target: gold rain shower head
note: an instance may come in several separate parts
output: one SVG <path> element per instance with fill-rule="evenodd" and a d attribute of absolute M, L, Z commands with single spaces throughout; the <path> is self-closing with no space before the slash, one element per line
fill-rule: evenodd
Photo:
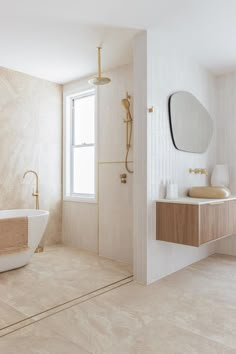
<path fill-rule="evenodd" d="M 98 76 L 96 77 L 94 77 L 88 80 L 88 83 L 94 85 L 103 85 L 107 84 L 111 82 L 111 79 L 110 79 L 106 77 L 102 77 L 101 74 L 101 47 L 97 47 L 98 53 Z"/>

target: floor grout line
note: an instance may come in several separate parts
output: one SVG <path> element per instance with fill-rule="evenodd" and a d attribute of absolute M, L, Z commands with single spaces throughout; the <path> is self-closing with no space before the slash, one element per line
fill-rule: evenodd
<path fill-rule="evenodd" d="M 132 275 L 125 278 L 95 290 L 68 301 L 62 304 L 58 305 L 46 310 L 36 314 L 28 317 L 20 321 L 14 323 L 8 326 L 6 326 L 0 329 L 0 333 L 0 338 L 8 335 L 21 329 L 34 324 L 44 319 L 52 316 L 56 314 L 78 305 L 95 298 L 108 292 L 130 283 L 133 282 L 133 275 Z M 10 330 L 13 327 L 19 324 L 19 325 L 24 323 L 31 320 L 34 321 L 30 323 L 19 327 L 11 331 Z M 44 317 L 34 320 L 34 319 L 41 315 L 45 315 Z M 2 334 L 1 333 L 1 332 L 8 330 L 10 331 L 8 333 Z M 50 314 L 48 314 L 48 313 L 53 310 L 55 310 L 56 311 Z M 66 306 L 65 308 L 59 309 L 64 306 Z M 72 303 L 76 301 L 78 301 L 76 303 L 72 304 Z M 88 298 L 83 300 L 83 298 L 86 298 L 87 296 Z M 91 296 L 89 295 L 94 295 L 95 296 Z M 59 310 L 57 312 L 56 309 L 57 309 Z M 110 289 L 107 288 L 112 288 Z"/>

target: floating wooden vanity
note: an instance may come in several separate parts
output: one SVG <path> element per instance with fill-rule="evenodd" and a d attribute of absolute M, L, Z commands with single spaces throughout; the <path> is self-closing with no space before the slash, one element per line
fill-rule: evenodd
<path fill-rule="evenodd" d="M 159 200 L 156 204 L 156 236 L 157 240 L 198 247 L 203 244 L 231 235 L 236 234 L 236 197 L 232 197 L 227 199 L 221 199 L 217 200 L 213 199 L 184 198 L 176 200 Z"/>

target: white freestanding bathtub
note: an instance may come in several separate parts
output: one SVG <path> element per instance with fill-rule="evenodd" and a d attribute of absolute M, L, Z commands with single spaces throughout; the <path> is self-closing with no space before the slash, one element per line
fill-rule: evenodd
<path fill-rule="evenodd" d="M 42 238 L 46 228 L 48 221 L 49 216 L 49 212 L 44 210 L 22 209 L 14 210 L 0 210 L 0 219 L 9 218 L 21 217 L 28 216 L 28 248 L 27 250 L 5 255 L 0 255 L 0 272 L 2 272 L 13 269 L 21 267 L 27 264 L 34 253 L 40 242 Z"/>

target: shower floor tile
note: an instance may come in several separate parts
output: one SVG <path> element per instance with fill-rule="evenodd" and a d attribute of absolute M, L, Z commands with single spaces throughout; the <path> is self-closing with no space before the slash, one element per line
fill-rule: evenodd
<path fill-rule="evenodd" d="M 29 264 L 25 267 L 7 272 L 0 273 L 0 329 L 17 322 L 26 318 L 31 317 L 72 300 L 127 278 L 133 274 L 129 265 L 103 258 L 91 253 L 62 245 L 48 247 L 43 253 L 35 254 Z"/>

